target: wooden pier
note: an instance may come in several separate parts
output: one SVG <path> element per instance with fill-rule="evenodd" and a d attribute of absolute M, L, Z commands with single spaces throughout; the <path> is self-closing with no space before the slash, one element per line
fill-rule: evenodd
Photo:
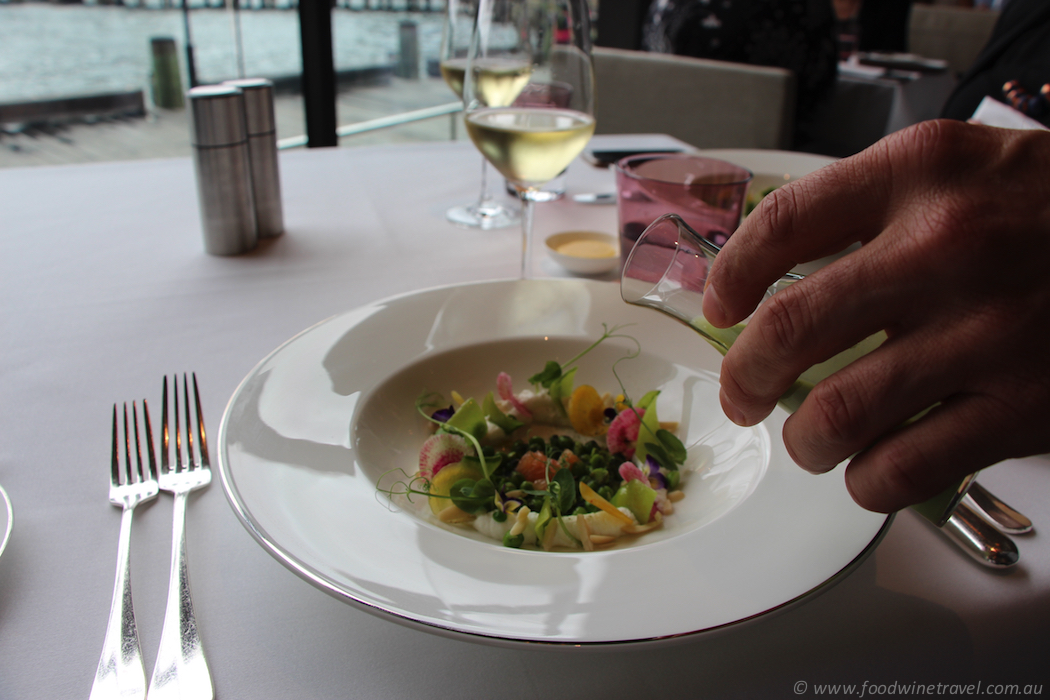
<path fill-rule="evenodd" d="M 62 124 L 45 124 L 13 133 L 0 130 L 0 167 L 22 167 L 189 156 L 191 152 L 189 138 L 189 122 L 186 110 L 165 110 L 153 108 L 143 117 L 112 116 L 77 120 Z M 345 125 L 452 102 L 456 98 L 442 80 L 431 77 L 409 80 L 392 77 L 382 85 L 361 85 L 340 91 L 337 97 L 338 124 Z M 460 115 L 446 115 L 422 121 L 341 138 L 340 147 L 407 142 L 440 141 L 466 138 Z M 277 93 L 275 103 L 279 140 L 305 134 L 305 121 L 301 96 L 294 93 Z"/>

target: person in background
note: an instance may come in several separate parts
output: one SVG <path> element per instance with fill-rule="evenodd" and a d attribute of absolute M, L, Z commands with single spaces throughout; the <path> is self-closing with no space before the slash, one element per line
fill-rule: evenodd
<path fill-rule="evenodd" d="M 762 303 L 725 357 L 721 371 L 721 401 L 728 418 L 741 425 L 753 425 L 770 413 L 778 398 L 805 369 L 882 330 L 889 336 L 883 345 L 817 385 L 784 426 L 783 437 L 792 459 L 808 471 L 819 474 L 850 458 L 845 483 L 856 502 L 872 511 L 891 512 L 927 499 L 965 475 L 1008 458 L 1050 452 L 1050 168 L 1050 131 L 1002 129 L 949 120 L 930 120 L 892 134 L 857 155 L 836 162 L 767 195 L 726 244 L 710 270 L 703 313 L 714 326 L 731 327 L 752 313 L 767 287 L 796 264 L 839 252 L 858 242 L 863 245 Z M 905 427 L 906 420 L 933 405 L 931 412 Z"/>
<path fill-rule="evenodd" d="M 969 119 L 985 96 L 990 96 L 1013 107 L 1050 127 L 1050 3 L 1046 0 L 1010 0 L 1002 11 L 990 38 L 973 65 L 963 76 L 943 108 L 940 116 L 960 120 Z"/>
<path fill-rule="evenodd" d="M 791 69 L 798 78 L 795 144 L 809 142 L 810 118 L 814 108 L 833 88 L 837 72 L 837 58 L 834 18 L 829 0 L 652 0 L 643 26 L 642 50 L 757 65 Z"/>
<path fill-rule="evenodd" d="M 912 0 L 868 0 L 862 3 L 859 14 L 860 35 L 859 46 L 861 52 L 906 52 L 908 48 L 907 29 Z"/>

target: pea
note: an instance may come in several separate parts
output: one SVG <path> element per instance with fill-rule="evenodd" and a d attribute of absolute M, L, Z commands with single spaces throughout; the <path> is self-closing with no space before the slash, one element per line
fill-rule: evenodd
<path fill-rule="evenodd" d="M 528 451 L 545 451 L 545 443 L 543 439 L 539 437 L 534 437 L 529 440 L 528 445 Z"/>
<path fill-rule="evenodd" d="M 601 486 L 597 491 L 598 494 L 607 500 L 609 500 L 614 496 L 614 491 L 608 486 Z"/>
<path fill-rule="evenodd" d="M 575 508 L 571 515 L 584 515 L 588 513 L 588 509 L 584 506 L 580 506 Z"/>
<path fill-rule="evenodd" d="M 524 541 L 524 536 L 522 533 L 512 537 L 509 532 L 506 532 L 503 538 L 503 546 L 513 548 L 520 548 Z"/>
<path fill-rule="evenodd" d="M 604 484 L 608 481 L 609 475 L 609 470 L 602 468 L 591 470 L 591 479 L 595 482 L 599 484 Z"/>
<path fill-rule="evenodd" d="M 500 510 L 495 510 L 492 515 L 493 519 L 497 522 L 505 522 L 507 519 L 507 515 L 504 511 Z"/>

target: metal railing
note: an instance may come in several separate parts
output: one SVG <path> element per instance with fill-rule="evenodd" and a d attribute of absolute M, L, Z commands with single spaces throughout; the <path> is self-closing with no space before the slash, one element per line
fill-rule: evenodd
<path fill-rule="evenodd" d="M 461 102 L 454 102 L 359 122 L 338 127 L 336 133 L 338 137 L 345 137 L 443 116 L 456 114 L 462 111 L 463 107 Z M 278 140 L 278 149 L 282 150 L 291 148 L 304 147 L 308 145 L 308 139 L 306 135 L 301 135 Z"/>

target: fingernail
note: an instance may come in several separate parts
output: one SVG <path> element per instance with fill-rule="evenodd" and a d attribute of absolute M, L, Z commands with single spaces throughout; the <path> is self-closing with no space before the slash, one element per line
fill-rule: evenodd
<path fill-rule="evenodd" d="M 724 390 L 720 388 L 720 402 L 727 417 L 734 423 L 741 426 L 746 426 L 746 420 L 743 413 L 728 397 Z"/>
<path fill-rule="evenodd" d="M 717 327 L 724 326 L 727 315 L 715 288 L 709 285 L 705 288 L 702 306 L 703 314 L 706 320 Z"/>

